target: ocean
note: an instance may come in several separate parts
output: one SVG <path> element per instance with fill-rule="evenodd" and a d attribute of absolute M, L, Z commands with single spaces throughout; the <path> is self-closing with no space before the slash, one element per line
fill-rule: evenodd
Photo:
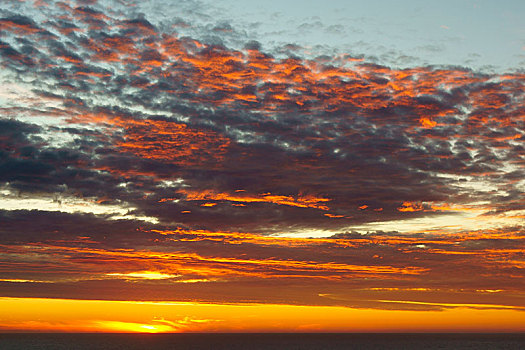
<path fill-rule="evenodd" d="M 192 350 L 210 349 L 255 350 L 277 349 L 296 350 L 313 350 L 364 349 L 368 350 L 383 349 L 416 349 L 420 350 L 437 349 L 470 349 L 475 350 L 492 349 L 525 350 L 525 333 L 517 334 L 361 334 L 312 334 L 296 333 L 274 334 L 270 333 L 258 334 L 199 334 L 195 333 L 177 334 L 101 334 L 17 333 L 0 333 L 0 350 L 96 350 L 100 349 L 121 350 L 167 350 L 171 349 Z"/>

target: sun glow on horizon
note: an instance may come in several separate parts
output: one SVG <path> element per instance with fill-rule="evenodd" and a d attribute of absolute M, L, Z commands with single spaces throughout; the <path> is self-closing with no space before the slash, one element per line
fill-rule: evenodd
<path fill-rule="evenodd" d="M 174 332 L 177 330 L 175 328 L 169 325 L 161 324 L 145 324 L 129 322 L 113 321 L 98 321 L 97 324 L 104 332 L 141 333 L 159 333 Z"/>
<path fill-rule="evenodd" d="M 451 332 L 525 332 L 525 312 L 509 308 L 494 309 L 480 304 L 481 308 L 476 308 L 471 305 L 449 305 L 441 311 L 387 310 L 365 308 L 361 309 L 333 306 L 309 306 L 266 304 L 216 304 L 180 302 L 144 302 L 23 298 L 0 298 L 0 308 L 4 311 L 0 321 L 0 332 L 114 332 L 121 333 L 242 332 Z"/>
<path fill-rule="evenodd" d="M 108 276 L 129 279 L 146 279 L 155 280 L 168 279 L 173 278 L 180 277 L 180 275 L 171 274 L 167 274 L 155 271 L 141 271 L 143 272 L 120 273 L 107 273 L 106 276 Z"/>

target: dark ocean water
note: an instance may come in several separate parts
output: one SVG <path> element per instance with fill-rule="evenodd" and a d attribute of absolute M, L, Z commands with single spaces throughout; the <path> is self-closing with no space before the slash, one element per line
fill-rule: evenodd
<path fill-rule="evenodd" d="M 34 350 L 38 349 L 69 350 L 95 350 L 99 349 L 122 350 L 130 350 L 199 349 L 235 349 L 259 350 L 266 349 L 312 350 L 329 349 L 364 349 L 368 350 L 381 349 L 477 349 L 514 349 L 525 350 L 525 333 L 521 334 L 33 334 L 0 334 L 0 350 Z"/>

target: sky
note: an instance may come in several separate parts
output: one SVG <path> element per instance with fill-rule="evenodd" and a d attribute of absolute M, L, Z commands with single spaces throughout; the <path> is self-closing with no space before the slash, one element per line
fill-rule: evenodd
<path fill-rule="evenodd" d="M 0 308 L 0 332 L 525 332 L 525 147 L 525 3 L 521 1 L 267 1 L 263 3 L 242 1 L 12 0 L 0 2 Z"/>

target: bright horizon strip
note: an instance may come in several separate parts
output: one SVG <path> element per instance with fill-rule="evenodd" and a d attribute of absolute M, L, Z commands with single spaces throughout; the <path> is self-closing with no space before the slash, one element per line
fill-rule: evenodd
<path fill-rule="evenodd" d="M 29 298 L 0 298 L 0 307 L 3 311 L 0 321 L 0 332 L 96 332 L 129 333 L 230 332 L 248 333 L 255 332 L 438 332 L 525 332 L 525 312 L 508 309 L 491 309 L 489 304 L 486 309 L 474 309 L 469 305 L 454 304 L 459 307 L 442 311 L 409 311 L 348 308 L 344 307 L 282 305 L 272 304 L 219 304 L 197 303 L 81 300 Z"/>

